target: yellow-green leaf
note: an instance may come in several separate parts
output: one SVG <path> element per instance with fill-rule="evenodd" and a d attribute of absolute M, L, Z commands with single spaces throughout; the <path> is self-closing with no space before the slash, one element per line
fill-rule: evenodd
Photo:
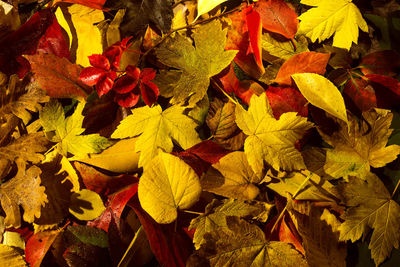
<path fill-rule="evenodd" d="M 310 73 L 299 73 L 291 75 L 297 86 L 302 94 L 311 104 L 324 110 L 328 113 L 348 123 L 346 109 L 343 97 L 338 89 L 334 84 L 324 77 L 318 74 Z"/>
<path fill-rule="evenodd" d="M 91 165 L 97 167 L 110 171 L 118 173 L 124 173 L 136 171 L 138 169 L 138 165 L 140 154 L 141 153 L 135 152 L 135 145 L 138 138 L 130 138 L 128 139 L 120 140 L 113 145 L 106 149 L 102 153 L 96 154 L 91 154 L 86 158 L 80 158 L 76 160 L 86 163 Z"/>
<path fill-rule="evenodd" d="M 70 213 L 80 220 L 84 220 L 87 221 L 92 220 L 100 216 L 105 209 L 105 207 L 101 198 L 97 193 L 86 189 L 84 189 L 78 192 L 74 192 L 71 196 L 71 200 L 69 209 Z"/>
<path fill-rule="evenodd" d="M 276 39 L 269 33 L 262 34 L 262 49 L 269 54 L 274 57 L 280 58 L 286 60 L 293 56 L 293 55 L 308 51 L 308 42 L 304 36 L 299 37 L 297 42 L 294 40 L 281 41 Z M 272 63 L 273 60 L 269 60 L 269 58 L 263 55 L 263 59 L 268 61 Z M 296 50 L 293 44 L 297 45 Z"/>
<path fill-rule="evenodd" d="M 351 0 L 325 0 L 317 1 L 303 0 L 301 3 L 315 6 L 298 17 L 300 22 L 298 34 L 304 34 L 314 42 L 317 40 L 320 42 L 334 35 L 333 42 L 333 46 L 349 50 L 353 42 L 357 44 L 359 32 L 358 28 L 365 32 L 368 32 L 368 27 L 359 10 L 355 4 L 353 4 Z"/>
<path fill-rule="evenodd" d="M 104 15 L 102 10 L 94 9 L 86 6 L 75 4 L 66 8 L 66 12 L 71 16 L 64 16 L 63 12 L 59 7 L 55 14 L 60 25 L 65 29 L 69 36 L 71 49 L 76 47 L 76 50 L 72 49 L 72 57 L 76 59 L 76 63 L 86 67 L 90 66 L 88 56 L 95 54 L 102 54 L 103 50 L 101 33 L 96 24 L 104 20 Z"/>
<path fill-rule="evenodd" d="M 177 106 L 173 106 L 163 111 L 159 105 L 151 107 L 146 106 L 138 108 L 132 110 L 132 114 L 122 120 L 120 124 L 112 135 L 111 138 L 120 138 L 135 137 L 140 135 L 135 144 L 135 152 L 140 152 L 138 167 L 143 167 L 147 164 L 162 150 L 166 152 L 172 152 L 173 146 L 172 139 L 184 149 L 187 149 L 201 141 L 195 129 L 197 125 L 191 118 L 183 114 L 185 108 Z"/>
<path fill-rule="evenodd" d="M 159 60 L 164 64 L 182 71 L 179 79 L 175 83 L 171 104 L 184 104 L 188 100 L 191 107 L 203 98 L 207 91 L 211 77 L 221 72 L 224 68 L 228 66 L 234 58 L 237 52 L 233 50 L 224 51 L 226 40 L 226 36 L 227 30 L 222 30 L 221 22 L 215 20 L 206 24 L 195 30 L 192 36 L 195 42 L 195 48 L 192 44 L 190 40 L 178 34 L 173 38 L 169 38 L 156 50 L 156 54 Z"/>
<path fill-rule="evenodd" d="M 50 140 L 58 143 L 57 147 L 62 155 L 66 156 L 70 153 L 77 156 L 83 157 L 89 153 L 98 153 L 111 144 L 108 139 L 97 134 L 81 135 L 85 130 L 82 126 L 84 117 L 82 113 L 85 103 L 81 102 L 78 104 L 74 113 L 70 117 L 66 118 L 65 117 L 61 104 L 55 100 L 53 100 L 45 105 L 45 107 L 40 111 L 39 116 L 42 125 Z"/>
<path fill-rule="evenodd" d="M 15 267 L 24 267 L 29 265 L 25 262 L 25 261 L 23 256 L 19 253 L 17 249 L 7 245 L 1 244 L 0 245 L 0 266 Z"/>
<path fill-rule="evenodd" d="M 287 170 L 292 170 L 305 168 L 304 162 L 300 152 L 295 147 L 295 142 L 300 139 L 307 130 L 311 128 L 313 124 L 307 121 L 307 118 L 297 116 L 297 112 L 289 112 L 282 114 L 278 121 L 274 118 L 265 93 L 260 96 L 253 95 L 250 101 L 250 105 L 247 111 L 240 106 L 236 106 L 236 122 L 239 128 L 248 136 L 245 141 L 244 149 L 249 163 L 256 174 L 261 177 L 264 166 L 264 161 L 270 164 L 274 169 L 278 170 L 282 169 Z"/>
<path fill-rule="evenodd" d="M 158 223 L 172 223 L 177 217 L 177 209 L 187 209 L 197 202 L 201 193 L 201 187 L 198 176 L 192 168 L 183 161 L 177 157 L 167 153 L 161 152 L 158 156 L 151 161 L 144 170 L 144 172 L 139 182 L 138 191 L 138 195 L 141 205 L 146 212 Z"/>
<path fill-rule="evenodd" d="M 202 15 L 210 11 L 222 3 L 228 1 L 226 0 L 198 0 L 197 3 L 197 16 L 195 20 L 196 20 Z"/>

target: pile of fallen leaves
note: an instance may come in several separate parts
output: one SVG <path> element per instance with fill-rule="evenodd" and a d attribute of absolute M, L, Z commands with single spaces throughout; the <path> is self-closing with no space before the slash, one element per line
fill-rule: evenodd
<path fill-rule="evenodd" d="M 0 7 L 0 266 L 186 266 L 389 266 L 399 259 L 400 223 L 400 195 L 397 191 L 400 181 L 400 119 L 399 115 L 400 91 L 400 1 L 303 0 L 299 1 L 269 0 L 248 1 L 232 0 L 126 0 L 1 0 Z"/>

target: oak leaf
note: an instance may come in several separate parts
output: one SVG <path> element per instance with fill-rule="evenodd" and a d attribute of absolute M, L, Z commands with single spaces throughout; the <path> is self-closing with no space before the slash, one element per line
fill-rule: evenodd
<path fill-rule="evenodd" d="M 307 118 L 299 116 L 294 112 L 289 112 L 282 114 L 278 120 L 274 119 L 273 113 L 264 93 L 260 96 L 253 95 L 250 101 L 250 105 L 248 111 L 244 110 L 241 106 L 236 106 L 236 122 L 239 127 L 248 136 L 245 141 L 244 149 L 249 163 L 252 168 L 257 175 L 261 175 L 264 167 L 264 160 L 276 170 L 282 169 L 287 170 L 301 169 L 305 167 L 303 159 L 299 151 L 296 150 L 295 145 L 296 140 L 300 139 L 307 130 L 311 128 L 313 124 L 307 121 Z"/>
<path fill-rule="evenodd" d="M 202 257 L 207 259 L 211 266 L 233 266 L 237 267 L 242 266 L 280 266 L 284 267 L 299 266 L 307 266 L 306 262 L 299 252 L 295 250 L 292 246 L 284 242 L 272 241 L 267 241 L 264 232 L 255 225 L 249 223 L 236 217 L 226 217 L 228 228 L 219 229 L 211 232 L 204 235 L 205 242 L 197 253 Z"/>
<path fill-rule="evenodd" d="M 197 202 L 201 193 L 201 187 L 198 176 L 191 167 L 177 157 L 167 153 L 160 153 L 157 157 L 152 160 L 144 170 L 143 174 L 139 181 L 138 194 L 141 205 L 146 212 L 158 223 L 164 224 L 173 222 L 177 217 L 177 209 L 187 209 Z"/>
<path fill-rule="evenodd" d="M 42 125 L 49 138 L 52 142 L 57 142 L 57 149 L 62 155 L 66 156 L 70 153 L 77 156 L 84 156 L 90 153 L 98 153 L 111 144 L 108 139 L 97 134 L 81 135 L 85 130 L 82 126 L 84 116 L 81 114 L 85 104 L 82 102 L 79 103 L 74 113 L 70 117 L 66 118 L 64 112 L 60 103 L 56 101 L 51 101 L 39 112 L 39 117 Z"/>
<path fill-rule="evenodd" d="M 394 115 L 387 110 L 376 109 L 363 113 L 363 120 L 360 126 L 357 121 L 353 116 L 349 117 L 349 132 L 344 122 L 337 120 L 341 128 L 330 136 L 320 131 L 323 138 L 334 149 L 327 149 L 326 160 L 324 167 L 326 173 L 336 178 L 342 177 L 346 177 L 350 175 L 357 176 L 363 179 L 370 172 L 370 166 L 377 168 L 385 166 L 388 163 L 396 159 L 400 151 L 400 145 L 394 145 L 386 146 L 389 137 L 393 130 L 389 128 Z"/>
<path fill-rule="evenodd" d="M 120 124 L 111 136 L 113 138 L 123 138 L 139 136 L 135 145 L 135 152 L 140 152 L 138 167 L 143 167 L 162 150 L 166 152 L 172 152 L 173 146 L 172 139 L 184 149 L 188 149 L 201 141 L 195 129 L 197 125 L 191 118 L 183 114 L 185 108 L 177 106 L 173 106 L 163 111 L 159 105 L 156 105 L 151 108 L 147 106 L 138 108 L 132 110 L 132 114 L 122 120 Z"/>
<path fill-rule="evenodd" d="M 21 161 L 17 161 L 18 170 L 17 175 L 13 178 L 0 186 L 0 197 L 1 205 L 6 214 L 4 222 L 7 227 L 13 227 L 17 228 L 21 226 L 21 219 L 20 206 L 24 209 L 23 217 L 24 221 L 31 223 L 41 215 L 41 208 L 48 201 L 45 192 L 45 187 L 40 185 L 41 181 L 40 177 L 41 171 L 37 166 L 32 166 L 27 170 L 25 163 Z"/>
<path fill-rule="evenodd" d="M 317 1 L 314 3 L 307 0 L 302 0 L 301 3 L 315 6 L 299 16 L 300 24 L 299 29 L 297 34 L 304 34 L 314 42 L 317 40 L 320 42 L 334 35 L 333 42 L 333 46 L 349 50 L 353 42 L 357 44 L 359 35 L 358 28 L 365 32 L 368 32 L 368 26 L 356 5 L 350 0 L 327 0 Z"/>
<path fill-rule="evenodd" d="M 40 53 L 35 55 L 25 56 L 29 61 L 36 80 L 43 90 L 45 90 L 50 97 L 57 98 L 73 97 L 77 98 L 81 97 L 86 98 L 93 90 L 92 88 L 86 85 L 79 79 L 79 75 L 82 69 L 79 65 L 73 64 L 65 58 L 60 58 L 51 54 L 44 54 Z"/>
<path fill-rule="evenodd" d="M 173 93 L 173 97 L 170 102 L 173 104 L 183 104 L 187 99 L 191 107 L 202 99 L 206 93 L 210 82 L 211 77 L 221 72 L 224 68 L 228 66 L 236 55 L 237 51 L 224 51 L 226 39 L 226 30 L 221 29 L 222 25 L 219 21 L 215 20 L 195 30 L 192 36 L 195 42 L 195 47 L 193 47 L 190 41 L 177 33 L 174 38 L 170 38 L 165 42 L 156 50 L 156 54 L 159 60 L 164 64 L 181 70 L 182 74 L 176 84 Z"/>
<path fill-rule="evenodd" d="M 340 232 L 340 240 L 344 241 L 349 240 L 354 242 L 363 236 L 367 235 L 372 227 L 373 231 L 369 245 L 371 252 L 371 256 L 374 260 L 377 266 L 385 260 L 390 254 L 393 247 L 398 248 L 400 236 L 400 205 L 392 199 L 390 194 L 380 179 L 374 174 L 370 173 L 365 177 L 365 181 L 354 177 L 349 178 L 349 182 L 341 186 L 345 203 L 348 208 L 345 213 L 341 216 L 344 221 L 339 228 Z"/>

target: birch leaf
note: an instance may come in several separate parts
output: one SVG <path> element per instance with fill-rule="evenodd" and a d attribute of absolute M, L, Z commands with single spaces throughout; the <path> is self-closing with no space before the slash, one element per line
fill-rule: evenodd
<path fill-rule="evenodd" d="M 193 169 L 183 161 L 177 157 L 167 153 L 160 153 L 144 170 L 143 174 L 139 181 L 138 194 L 141 205 L 146 212 L 158 223 L 172 223 L 177 217 L 177 209 L 185 209 L 189 208 L 198 201 L 201 193 L 201 188 L 199 178 Z"/>
<path fill-rule="evenodd" d="M 303 95 L 311 104 L 324 110 L 330 114 L 348 123 L 346 109 L 343 97 L 338 89 L 334 84 L 324 77 L 320 75 L 312 73 L 298 73 L 291 76 L 295 82 L 300 91 Z"/>
<path fill-rule="evenodd" d="M 340 0 L 304 1 L 304 0 L 300 3 L 316 5 L 298 17 L 300 21 L 299 29 L 297 34 L 304 34 L 314 42 L 317 40 L 320 42 L 334 35 L 333 42 L 333 46 L 349 50 L 353 42 L 357 45 L 359 35 L 358 28 L 365 32 L 368 32 L 368 27 L 359 10 L 355 4 L 353 4 L 351 0 Z"/>

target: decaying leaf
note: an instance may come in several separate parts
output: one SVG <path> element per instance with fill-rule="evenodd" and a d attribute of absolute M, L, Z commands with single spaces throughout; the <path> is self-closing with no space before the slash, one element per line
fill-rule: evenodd
<path fill-rule="evenodd" d="M 386 188 L 380 179 L 375 175 L 371 173 L 365 177 L 365 181 L 357 178 L 349 178 L 349 182 L 342 185 L 342 191 L 345 199 L 345 203 L 348 208 L 342 218 L 344 221 L 339 228 L 340 232 L 340 240 L 350 240 L 354 242 L 363 236 L 367 235 L 370 229 L 373 229 L 369 247 L 371 251 L 371 256 L 374 260 L 376 265 L 382 263 L 390 254 L 393 248 L 399 248 L 400 230 L 400 207 L 398 203 L 394 201 Z"/>
<path fill-rule="evenodd" d="M 41 171 L 37 166 L 31 166 L 28 170 L 23 162 L 18 162 L 18 172 L 16 176 L 10 180 L 0 185 L 0 199 L 2 207 L 6 214 L 4 222 L 7 227 L 13 227 L 17 228 L 21 226 L 21 220 L 20 205 L 23 209 L 23 219 L 27 222 L 32 223 L 34 219 L 40 217 L 41 212 L 41 208 L 48 201 L 45 192 L 45 187 L 40 185 L 41 181 L 40 177 Z"/>
<path fill-rule="evenodd" d="M 219 73 L 230 64 L 237 52 L 232 50 L 228 51 L 224 51 L 226 39 L 226 30 L 221 29 L 221 23 L 215 20 L 195 30 L 192 36 L 195 42 L 195 48 L 190 41 L 177 33 L 174 38 L 169 39 L 156 50 L 156 54 L 159 60 L 164 64 L 181 70 L 182 74 L 176 84 L 173 93 L 173 97 L 170 104 L 183 104 L 187 99 L 192 106 L 203 98 L 208 88 L 211 77 Z"/>
<path fill-rule="evenodd" d="M 156 105 L 151 108 L 147 106 L 138 108 L 132 110 L 132 114 L 125 118 L 120 124 L 111 137 L 114 138 L 123 138 L 140 136 L 137 140 L 135 146 L 135 152 L 140 152 L 139 167 L 143 167 L 162 150 L 166 152 L 172 152 L 173 146 L 172 139 L 184 149 L 186 149 L 200 142 L 197 132 L 195 131 L 196 123 L 190 118 L 183 114 L 184 108 L 175 106 L 169 108 L 163 111 L 159 105 Z"/>
<path fill-rule="evenodd" d="M 201 188 L 198 176 L 191 167 L 177 157 L 166 153 L 159 153 L 144 170 L 143 175 L 139 181 L 138 194 L 141 205 L 146 212 L 158 223 L 169 223 L 174 221 L 177 217 L 177 209 L 188 209 L 200 198 Z"/>
<path fill-rule="evenodd" d="M 350 175 L 357 176 L 363 179 L 370 172 L 370 166 L 377 168 L 385 166 L 388 163 L 396 159 L 400 151 L 400 146 L 396 145 L 386 146 L 389 137 L 393 130 L 389 129 L 393 116 L 388 110 L 374 109 L 368 112 L 364 112 L 361 124 L 359 124 L 353 116 L 349 116 L 349 131 L 344 122 L 340 120 L 337 121 L 341 127 L 339 131 L 335 132 L 330 136 L 320 131 L 320 133 L 326 142 L 331 145 L 334 149 L 328 149 L 326 155 L 326 161 L 324 168 L 326 173 L 336 178 L 343 177 L 347 177 Z"/>
<path fill-rule="evenodd" d="M 239 127 L 248 136 L 245 141 L 244 149 L 250 165 L 257 175 L 261 175 L 264 167 L 264 160 L 271 165 L 274 169 L 278 170 L 282 169 L 289 170 L 301 169 L 305 167 L 303 159 L 299 151 L 295 149 L 294 143 L 302 137 L 305 132 L 312 127 L 312 123 L 308 122 L 306 118 L 299 116 L 294 112 L 289 112 L 282 114 L 278 121 L 275 119 L 264 92 L 260 97 L 253 95 L 250 101 L 250 106 L 247 112 L 240 106 L 236 106 L 236 122 Z"/>
<path fill-rule="evenodd" d="M 211 232 L 204 235 L 205 242 L 197 253 L 202 257 L 209 261 L 210 266 L 233 266 L 237 267 L 242 266 L 283 266 L 287 267 L 295 266 L 307 266 L 307 264 L 299 252 L 298 252 L 290 245 L 286 243 L 275 241 L 267 241 L 262 230 L 255 225 L 247 222 L 236 217 L 227 217 L 226 219 L 228 228 L 219 229 Z"/>
<path fill-rule="evenodd" d="M 81 102 L 78 105 L 74 113 L 70 117 L 65 118 L 64 112 L 60 103 L 56 101 L 51 101 L 39 112 L 40 121 L 50 140 L 58 143 L 57 147 L 59 152 L 66 157 L 70 153 L 74 155 L 81 156 L 91 153 L 98 153 L 111 144 L 108 139 L 97 134 L 81 135 L 85 130 L 82 126 L 84 117 L 82 113 L 85 103 Z"/>

